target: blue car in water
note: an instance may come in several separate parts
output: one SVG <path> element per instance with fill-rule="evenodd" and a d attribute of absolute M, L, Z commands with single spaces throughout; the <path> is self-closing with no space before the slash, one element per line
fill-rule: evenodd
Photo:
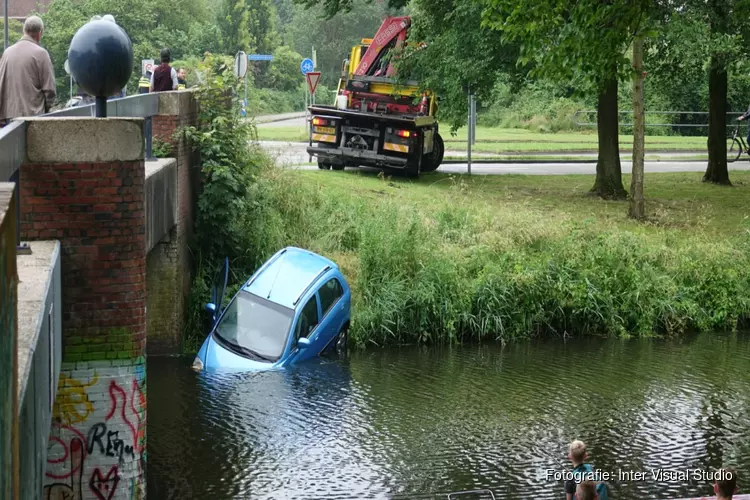
<path fill-rule="evenodd" d="M 315 357 L 325 352 L 345 349 L 350 319 L 351 295 L 349 285 L 334 262 L 310 251 L 289 246 L 276 253 L 242 285 L 234 297 L 222 308 L 223 299 L 228 279 L 228 260 L 220 272 L 220 284 L 212 289 L 212 302 L 205 305 L 211 315 L 211 330 L 194 360 L 193 368 L 200 370 L 252 371 L 286 367 Z"/>

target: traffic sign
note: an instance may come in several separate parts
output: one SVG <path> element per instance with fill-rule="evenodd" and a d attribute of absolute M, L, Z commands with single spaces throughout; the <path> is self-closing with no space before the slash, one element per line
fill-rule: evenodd
<path fill-rule="evenodd" d="M 233 69 L 234 73 L 237 78 L 244 78 L 247 71 L 248 61 L 245 52 L 240 51 L 236 54 Z"/>
<path fill-rule="evenodd" d="M 249 55 L 248 56 L 248 60 L 253 61 L 272 61 L 274 56 L 270 55 L 258 54 L 251 54 Z"/>
<path fill-rule="evenodd" d="M 304 75 L 314 70 L 314 65 L 312 60 L 308 58 L 306 58 L 301 62 L 300 67 L 301 73 Z"/>
<path fill-rule="evenodd" d="M 321 75 L 321 72 L 314 72 L 310 71 L 305 74 L 309 90 L 311 95 L 314 94 Z"/>
<path fill-rule="evenodd" d="M 142 74 L 147 74 L 145 73 L 153 72 L 154 60 L 152 59 L 143 59 L 142 62 Z"/>

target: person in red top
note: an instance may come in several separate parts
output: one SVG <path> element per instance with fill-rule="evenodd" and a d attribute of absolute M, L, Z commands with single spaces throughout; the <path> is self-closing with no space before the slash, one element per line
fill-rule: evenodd
<path fill-rule="evenodd" d="M 178 80 L 176 70 L 169 65 L 171 58 L 171 51 L 167 48 L 162 49 L 160 54 L 161 64 L 155 68 L 151 76 L 150 89 L 151 92 L 159 92 L 176 90 L 178 85 Z"/>

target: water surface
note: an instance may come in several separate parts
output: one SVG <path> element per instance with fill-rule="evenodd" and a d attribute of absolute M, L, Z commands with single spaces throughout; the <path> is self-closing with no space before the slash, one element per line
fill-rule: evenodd
<path fill-rule="evenodd" d="M 625 499 L 684 497 L 712 494 L 709 482 L 696 480 L 652 480 L 651 470 L 708 470 L 728 463 L 738 468 L 744 492 L 750 489 L 750 344 L 746 336 L 716 334 L 669 341 L 576 340 L 532 342 L 509 346 L 476 346 L 379 350 L 351 354 L 346 360 L 315 363 L 286 371 L 229 375 L 195 374 L 189 367 L 192 359 L 149 358 L 148 365 L 148 498 L 274 499 L 403 498 L 445 498 L 450 491 L 490 487 L 498 498 L 563 499 L 562 482 L 546 479 L 546 470 L 567 470 L 567 444 L 577 437 L 587 442 L 593 464 L 601 470 L 647 472 L 648 480 L 609 482 L 611 498 Z"/>

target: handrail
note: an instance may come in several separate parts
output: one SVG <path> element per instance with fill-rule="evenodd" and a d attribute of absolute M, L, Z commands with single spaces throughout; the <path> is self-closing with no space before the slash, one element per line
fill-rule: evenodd
<path fill-rule="evenodd" d="M 699 124 L 691 123 L 647 123 L 646 127 L 665 127 L 704 128 L 708 127 L 708 123 Z M 708 115 L 710 112 L 690 111 L 648 111 L 644 113 L 646 116 L 661 115 Z M 573 113 L 577 121 L 581 115 L 596 115 L 597 110 L 582 110 Z M 576 126 L 597 126 L 597 122 L 584 122 L 576 121 Z M 741 116 L 744 112 L 727 112 L 725 116 Z M 624 114 L 633 114 L 633 110 L 619 110 L 617 115 Z M 618 123 L 622 127 L 632 127 L 633 123 Z"/>
<path fill-rule="evenodd" d="M 12 121 L 0 130 L 0 180 L 14 182 L 17 207 L 17 247 L 20 252 L 28 251 L 28 246 L 20 241 L 20 167 L 26 157 L 26 138 L 27 122 L 21 118 Z M 149 93 L 114 99 L 107 101 L 107 116 L 122 118 L 144 118 L 144 131 L 146 160 L 153 160 L 152 151 L 152 117 L 159 114 L 159 94 Z M 94 104 L 69 108 L 51 112 L 40 116 L 47 117 L 94 117 Z"/>

